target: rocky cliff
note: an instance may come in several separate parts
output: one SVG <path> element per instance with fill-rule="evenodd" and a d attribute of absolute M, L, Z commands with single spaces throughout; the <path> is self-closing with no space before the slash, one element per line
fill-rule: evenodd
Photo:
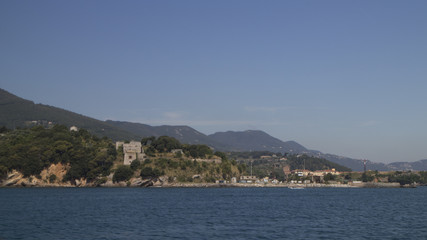
<path fill-rule="evenodd" d="M 63 183 L 63 179 L 69 168 L 69 165 L 64 165 L 59 163 L 57 164 L 53 164 L 48 168 L 43 170 L 39 176 L 34 176 L 26 177 L 21 173 L 15 170 L 8 173 L 6 178 L 0 182 L 0 187 L 148 187 L 152 186 L 157 187 L 168 185 L 168 176 L 162 176 L 158 178 L 148 179 L 143 179 L 135 177 L 126 182 L 112 182 L 113 174 L 105 178 L 103 182 L 97 181 L 89 182 L 85 179 L 78 179 L 73 182 L 68 181 Z"/>

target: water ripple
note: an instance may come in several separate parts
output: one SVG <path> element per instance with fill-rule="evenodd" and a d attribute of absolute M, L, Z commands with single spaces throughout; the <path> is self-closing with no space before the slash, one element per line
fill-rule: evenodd
<path fill-rule="evenodd" d="M 425 204 L 427 188 L 415 189 L 308 189 L 297 191 L 281 188 L 265 188 L 173 189 L 139 189 L 133 188 L 101 189 L 0 189 L 0 240 L 17 239 L 188 239 L 378 239 L 427 239 L 427 208 Z"/>

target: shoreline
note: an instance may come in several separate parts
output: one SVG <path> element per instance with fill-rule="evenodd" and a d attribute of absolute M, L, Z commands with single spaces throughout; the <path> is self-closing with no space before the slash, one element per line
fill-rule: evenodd
<path fill-rule="evenodd" d="M 319 183 L 303 184 L 268 184 L 261 184 L 253 183 L 249 184 L 245 183 L 173 183 L 169 184 L 165 184 L 160 186 L 153 186 L 151 187 L 172 188 L 223 188 L 284 188 L 296 189 L 313 188 L 402 188 L 417 187 L 413 185 L 409 186 L 402 186 L 398 183 L 368 183 L 346 184 L 323 184 Z"/>
<path fill-rule="evenodd" d="M 99 188 L 97 187 L 104 188 L 285 188 L 294 189 L 317 188 L 416 188 L 418 185 L 401 185 L 398 183 L 367 183 L 345 184 L 333 184 L 315 183 L 305 184 L 281 183 L 277 184 L 267 183 L 177 183 L 155 182 L 149 181 L 142 185 L 138 184 L 128 184 L 124 182 L 112 183 L 112 182 L 99 185 L 90 185 L 84 184 L 80 185 L 64 184 L 33 184 L 5 185 L 1 184 L 0 188 Z"/>
<path fill-rule="evenodd" d="M 98 182 L 89 182 L 85 179 L 81 179 L 65 182 L 56 181 L 51 183 L 34 177 L 24 178 L 22 174 L 15 171 L 7 177 L 4 181 L 0 181 L 0 188 L 71 188 L 78 187 L 82 188 L 103 187 L 108 188 L 125 187 L 138 188 L 147 187 L 172 188 L 288 188 L 293 189 L 316 188 L 409 188 L 413 188 L 420 185 L 415 184 L 401 185 L 396 182 L 389 183 L 375 182 L 349 182 L 348 184 L 336 183 L 338 182 L 330 183 L 271 183 L 273 182 L 265 183 L 205 183 L 183 182 L 168 182 L 169 178 L 165 176 L 150 179 L 132 178 L 127 181 L 115 182 L 112 181 L 112 176 L 109 176 L 107 181 L 102 183 Z"/>

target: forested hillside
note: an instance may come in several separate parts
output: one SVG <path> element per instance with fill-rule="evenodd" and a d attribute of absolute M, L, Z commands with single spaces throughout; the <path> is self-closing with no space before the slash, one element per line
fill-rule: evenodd
<path fill-rule="evenodd" d="M 64 181 L 73 181 L 76 179 L 84 178 L 89 181 L 93 181 L 99 176 L 106 176 L 110 174 L 110 170 L 117 155 L 115 147 L 110 139 L 106 138 L 99 138 L 82 129 L 77 132 L 69 131 L 68 128 L 62 125 L 57 125 L 50 129 L 46 129 L 40 126 L 29 129 L 24 129 L 8 131 L 3 127 L 0 139 L 0 167 L 4 176 L 6 170 L 19 170 L 26 178 L 32 175 L 38 176 L 42 170 L 48 167 L 52 164 L 56 164 L 60 163 L 69 167 L 64 179 Z"/>
<path fill-rule="evenodd" d="M 109 181 L 113 183 L 120 182 L 127 182 L 131 179 L 150 180 L 156 179 L 162 176 L 170 182 L 212 182 L 225 179 L 229 180 L 233 177 L 238 177 L 245 172 L 245 165 L 228 160 L 224 153 L 214 151 L 206 145 L 196 144 L 197 145 L 181 144 L 177 139 L 166 136 L 142 138 L 143 148 L 146 155 L 143 161 L 136 160 L 129 166 L 123 164 L 123 148 L 117 150 L 111 139 L 106 137 L 100 138 L 83 129 L 76 131 L 70 131 L 66 126 L 56 125 L 51 128 L 46 128 L 39 126 L 23 129 L 10 130 L 4 127 L 0 127 L 0 182 L 5 179 L 15 170 L 23 174 L 23 178 L 36 178 L 47 183 L 63 184 L 67 182 L 72 185 L 84 181 L 87 186 L 97 186 Z M 53 174 L 41 176 L 42 172 L 56 165 L 63 166 L 64 175 L 60 177 Z M 32 180 L 28 180 L 26 185 L 31 184 Z M 171 151 L 175 149 L 180 149 L 175 153 Z"/>
<path fill-rule="evenodd" d="M 29 127 L 37 125 L 46 126 L 58 124 L 64 125 L 69 127 L 74 125 L 79 128 L 83 128 L 94 134 L 101 137 L 106 136 L 115 140 L 132 139 L 137 139 L 141 137 L 110 125 L 103 121 L 98 120 L 59 108 L 41 104 L 35 104 L 34 102 L 20 98 L 0 88 L 0 126 L 5 126 L 10 129 L 14 129 L 20 127 Z"/>

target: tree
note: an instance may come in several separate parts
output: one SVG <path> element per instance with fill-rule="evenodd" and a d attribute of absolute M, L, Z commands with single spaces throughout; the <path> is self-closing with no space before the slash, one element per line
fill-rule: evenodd
<path fill-rule="evenodd" d="M 176 152 L 175 154 L 175 158 L 182 158 L 182 153 L 180 152 Z"/>
<path fill-rule="evenodd" d="M 7 177 L 7 175 L 8 169 L 4 166 L 0 165 L 0 180 Z"/>
<path fill-rule="evenodd" d="M 139 160 L 135 160 L 131 162 L 130 167 L 132 170 L 136 170 L 141 166 L 141 162 Z"/>
<path fill-rule="evenodd" d="M 222 152 L 216 151 L 214 154 L 214 155 L 219 157 L 223 160 L 226 160 L 227 158 L 226 154 Z"/>
<path fill-rule="evenodd" d="M 113 182 L 127 181 L 132 177 L 133 173 L 133 171 L 129 166 L 121 165 L 116 170 L 113 176 Z"/>
<path fill-rule="evenodd" d="M 374 180 L 374 176 L 368 175 L 365 171 L 362 175 L 362 181 L 365 182 L 370 182 Z"/>
<path fill-rule="evenodd" d="M 232 169 L 231 164 L 229 161 L 222 161 L 221 165 L 219 166 L 221 166 L 221 170 L 223 175 L 223 178 L 226 179 L 231 178 L 232 173 Z"/>
<path fill-rule="evenodd" d="M 116 149 L 114 145 L 110 144 L 109 145 L 109 146 L 107 150 L 107 154 L 114 157 L 115 158 L 116 158 L 118 154 Z M 123 146 L 121 146 L 122 150 L 123 153 Z"/>
<path fill-rule="evenodd" d="M 177 149 L 181 148 L 181 144 L 179 141 L 172 137 L 166 136 L 160 136 L 160 137 L 153 141 L 151 145 L 152 146 L 159 152 L 169 152 L 173 149 Z"/>
<path fill-rule="evenodd" d="M 427 184 L 427 171 L 421 171 L 419 172 L 420 178 L 420 183 L 425 184 Z"/>
<path fill-rule="evenodd" d="M 208 155 L 212 155 L 212 150 L 209 146 L 205 145 L 188 145 L 190 146 L 186 146 L 186 150 L 191 157 L 196 158 L 205 158 L 207 154 Z"/>
<path fill-rule="evenodd" d="M 141 144 L 145 146 L 146 145 L 150 145 L 155 139 L 155 137 L 153 136 L 149 137 L 143 138 L 142 137 Z"/>
<path fill-rule="evenodd" d="M 330 181 L 334 181 L 335 180 L 335 176 L 330 173 L 329 173 L 325 175 L 324 176 L 324 181 L 326 182 Z"/>
<path fill-rule="evenodd" d="M 162 175 L 162 172 L 158 169 L 153 169 L 150 167 L 144 167 L 141 171 L 140 176 L 143 178 L 154 178 L 158 177 Z"/>
<path fill-rule="evenodd" d="M 49 177 L 49 182 L 51 183 L 55 182 L 55 181 L 57 178 L 58 177 L 54 174 L 51 174 Z"/>
<path fill-rule="evenodd" d="M 240 174 L 242 174 L 246 171 L 247 165 L 243 163 L 242 163 L 238 165 L 238 169 Z"/>
<path fill-rule="evenodd" d="M 9 131 L 5 126 L 1 126 L 3 127 L 0 127 L 0 133 L 5 133 Z"/>

